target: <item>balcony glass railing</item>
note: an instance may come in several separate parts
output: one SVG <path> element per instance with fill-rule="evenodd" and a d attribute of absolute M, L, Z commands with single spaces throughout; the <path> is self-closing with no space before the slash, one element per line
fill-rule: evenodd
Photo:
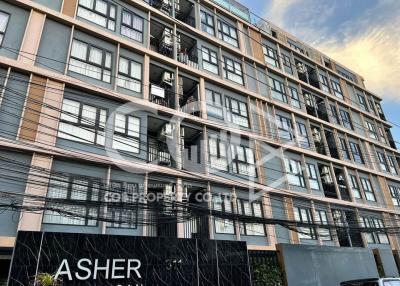
<path fill-rule="evenodd" d="M 213 2 L 222 7 L 226 9 L 237 16 L 238 16 L 249 22 L 251 22 L 250 10 L 248 8 L 233 0 L 212 0 Z"/>

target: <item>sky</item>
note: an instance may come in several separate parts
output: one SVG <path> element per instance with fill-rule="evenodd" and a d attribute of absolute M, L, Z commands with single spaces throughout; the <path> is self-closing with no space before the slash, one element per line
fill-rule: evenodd
<path fill-rule="evenodd" d="M 388 121 L 397 124 L 391 130 L 396 141 L 400 142 L 400 0 L 238 0 L 257 15 L 280 27 L 352 70 L 364 77 L 367 89 L 383 97 L 382 105 Z"/>

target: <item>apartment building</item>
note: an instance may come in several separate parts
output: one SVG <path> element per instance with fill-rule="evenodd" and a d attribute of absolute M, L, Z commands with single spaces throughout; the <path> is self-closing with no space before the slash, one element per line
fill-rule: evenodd
<path fill-rule="evenodd" d="M 370 250 L 388 275 L 396 275 L 400 235 L 395 230 L 399 227 L 400 191 L 399 165 L 400 155 L 381 106 L 382 97 L 368 90 L 361 76 L 265 20 L 255 20 L 248 9 L 231 0 L 21 0 L 5 1 L 0 2 L 0 118 L 1 202 L 6 206 L 0 213 L 0 257 L 3 279 L 7 279 L 9 266 L 18 231 L 31 231 L 226 240 L 246 242 L 249 252 L 268 253 L 285 250 L 279 244 L 302 247 L 311 253 L 315 246 L 340 249 L 346 257 L 354 257 L 352 248 Z M 157 211 L 98 207 L 100 189 L 103 184 L 113 186 L 122 197 L 134 194 L 163 194 L 163 200 L 173 192 L 180 203 L 196 204 L 200 207 L 232 214 L 300 223 L 297 227 L 289 227 L 283 223 L 269 224 L 243 222 L 206 215 L 185 220 L 173 216 L 165 206 Z M 197 195 L 210 197 L 207 201 L 191 200 Z M 72 205 L 70 200 L 87 201 L 87 204 Z M 67 200 L 65 204 L 51 202 L 54 198 Z"/>

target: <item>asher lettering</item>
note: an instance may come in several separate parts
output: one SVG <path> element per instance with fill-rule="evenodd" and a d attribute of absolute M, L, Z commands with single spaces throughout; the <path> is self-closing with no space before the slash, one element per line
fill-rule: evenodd
<path fill-rule="evenodd" d="M 75 279 L 83 281 L 88 280 L 96 280 L 102 273 L 105 279 L 125 279 L 136 278 L 140 279 L 142 278 L 139 270 L 141 266 L 141 261 L 137 259 L 107 259 L 101 263 L 98 259 L 91 260 L 87 258 L 81 258 L 76 264 L 77 271 L 73 273 L 71 269 L 70 265 L 67 259 L 63 259 L 55 275 L 56 280 L 58 277 L 66 278 L 71 281 Z"/>

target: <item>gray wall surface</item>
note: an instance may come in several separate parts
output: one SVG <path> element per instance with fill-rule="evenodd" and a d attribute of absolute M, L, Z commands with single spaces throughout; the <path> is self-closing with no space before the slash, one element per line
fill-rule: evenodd
<path fill-rule="evenodd" d="M 377 252 L 379 253 L 384 271 L 386 277 L 398 277 L 399 273 L 396 264 L 393 254 L 392 250 L 390 248 L 388 249 L 378 249 Z"/>
<path fill-rule="evenodd" d="M 283 258 L 287 281 L 289 286 L 338 286 L 340 282 L 357 279 L 379 277 L 373 253 L 370 249 L 358 248 L 321 247 L 317 246 L 301 245 L 279 244 Z"/>

